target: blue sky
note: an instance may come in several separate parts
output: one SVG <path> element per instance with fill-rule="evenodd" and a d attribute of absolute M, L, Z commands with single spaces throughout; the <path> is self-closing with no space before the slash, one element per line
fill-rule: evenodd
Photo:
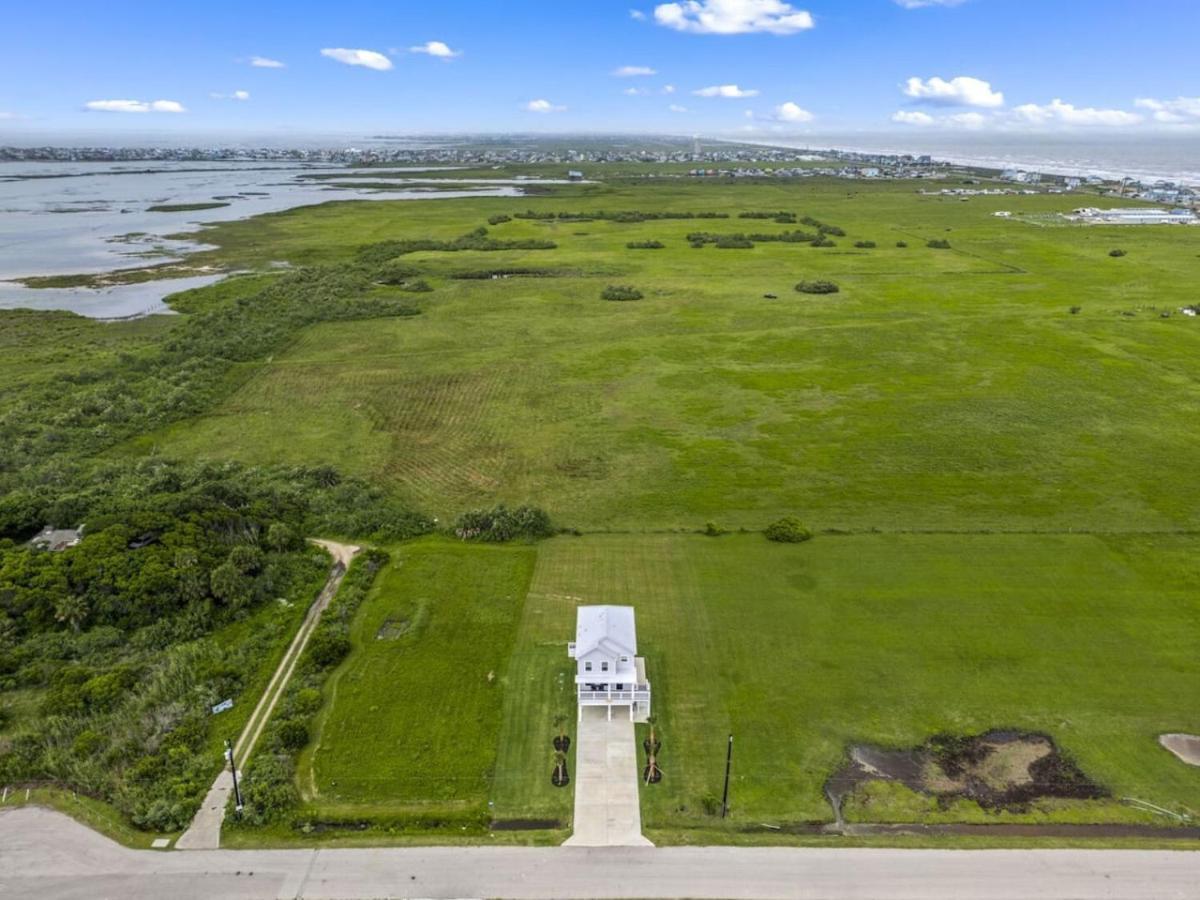
<path fill-rule="evenodd" d="M 251 3 L 73 2 L 8 4 L 0 40 L 0 134 L 35 130 L 246 132 L 627 131 L 779 135 L 863 132 L 1200 130 L 1200 61 L 1185 46 L 1200 34 L 1200 0 L 802 0 L 681 0 L 677 2 L 482 0 Z"/>

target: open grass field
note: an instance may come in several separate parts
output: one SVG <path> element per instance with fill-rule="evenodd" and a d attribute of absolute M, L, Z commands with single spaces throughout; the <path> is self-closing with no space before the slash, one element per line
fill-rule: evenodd
<path fill-rule="evenodd" d="M 487 815 L 486 802 L 493 781 L 507 671 L 520 611 L 533 569 L 535 551 L 532 547 L 476 548 L 434 538 L 399 547 L 352 627 L 353 654 L 332 678 L 317 735 L 299 765 L 304 797 L 325 812 L 339 815 L 402 812 L 430 817 Z"/>
<path fill-rule="evenodd" d="M 434 284 L 421 317 L 317 326 L 263 369 L 211 415 L 148 438 L 142 445 L 172 455 L 331 463 L 386 483 L 440 517 L 499 501 L 540 503 L 561 523 L 587 529 L 695 528 L 707 521 L 755 529 L 784 512 L 801 511 L 817 529 L 1166 531 L 1193 528 L 1200 478 L 1176 463 L 1189 452 L 1200 395 L 1190 362 L 1200 347 L 1196 320 L 1158 314 L 1195 300 L 1200 230 L 1043 227 L 991 218 L 994 208 L 1067 209 L 1079 201 L 1068 196 L 978 198 L 968 203 L 918 195 L 910 186 L 817 182 L 797 186 L 682 184 L 566 188 L 581 196 L 328 206 L 221 227 L 212 238 L 233 261 L 285 257 L 301 263 L 346 258 L 357 245 L 387 238 L 461 235 L 499 211 L 596 209 L 793 210 L 846 228 L 834 249 L 775 243 L 748 250 L 692 249 L 683 237 L 692 230 L 775 231 L 789 228 L 753 219 L 556 223 L 517 220 L 491 228 L 496 237 L 551 237 L 556 251 L 417 253 L 402 258 Z M 566 277 L 459 280 L 448 276 L 463 270 L 513 266 L 553 267 Z M 632 283 L 647 296 L 636 303 L 603 303 L 598 293 L 608 283 Z M 837 280 L 841 293 L 822 297 L 794 293 L 794 282 L 813 277 Z M 662 239 L 664 251 L 626 250 L 626 241 Z M 924 247 L 931 236 L 951 239 L 950 251 Z M 876 250 L 855 250 L 856 239 L 876 240 Z M 1106 251 L 1119 243 L 1129 256 L 1111 260 Z"/>
<path fill-rule="evenodd" d="M 821 787 L 853 741 L 912 747 L 933 734 L 1010 727 L 1048 733 L 1113 800 L 1044 802 L 1005 820 L 1149 822 L 1120 797 L 1200 811 L 1200 780 L 1154 742 L 1160 731 L 1198 731 L 1193 698 L 1200 695 L 1197 541 L 1200 474 L 1191 464 L 1200 402 L 1200 323 L 1176 311 L 1199 300 L 1200 229 L 1054 225 L 1053 213 L 1081 205 L 1072 195 L 948 199 L 917 194 L 917 184 L 845 182 L 743 183 L 666 181 L 567 186 L 552 196 L 327 205 L 214 228 L 207 262 L 258 268 L 275 259 L 304 265 L 350 260 L 360 245 L 389 239 L 458 237 L 503 212 L 614 210 L 727 212 L 732 218 L 638 222 L 512 220 L 489 229 L 494 238 L 550 238 L 557 250 L 409 254 L 398 261 L 431 283 L 419 316 L 309 327 L 285 353 L 241 371 L 240 387 L 212 413 L 145 437 L 127 449 L 179 457 L 333 465 L 383 484 L 445 521 L 465 508 L 531 502 L 585 535 L 501 550 L 430 540 L 404 546 L 354 623 L 355 650 L 334 677 L 314 744 L 302 757 L 300 785 L 316 809 L 338 815 L 419 815 L 570 820 L 570 793 L 549 786 L 552 718 L 572 706 L 566 649 L 577 603 L 633 603 L 663 733 L 663 784 L 643 790 L 643 823 L 660 840 L 745 840 L 740 828 L 832 818 Z M 845 228 L 835 248 L 767 242 L 745 250 L 689 247 L 688 232 L 775 232 L 798 227 L 736 217 L 743 210 L 788 210 Z M 996 821 L 972 803 L 942 809 L 907 789 L 875 791 L 846 809 L 858 821 Z M 807 546 L 774 546 L 757 533 L 708 538 L 689 533 L 709 522 L 756 531 L 783 514 L 799 514 L 820 534 Z M 719 792 L 725 735 L 737 735 L 732 820 L 722 827 L 702 811 L 703 796 Z M 549 269 L 548 277 L 461 279 L 464 272 L 519 267 Z M 841 292 L 817 297 L 792 291 L 799 279 L 836 280 Z M 639 302 L 602 302 L 606 284 L 631 284 L 645 295 Z M 628 250 L 626 242 L 654 240 L 665 249 Z M 1029 215 L 1026 221 L 993 218 L 1002 208 Z"/>
<path fill-rule="evenodd" d="M 1194 598 L 1200 586 L 1190 538 L 1002 535 L 866 535 L 821 537 L 807 545 L 785 547 L 751 534 L 711 538 L 695 535 L 596 535 L 556 538 L 535 548 L 472 547 L 434 538 L 395 549 L 395 562 L 354 624 L 356 650 L 336 676 L 318 738 L 300 774 L 318 816 L 471 816 L 570 822 L 572 792 L 549 785 L 554 715 L 571 710 L 571 668 L 565 652 L 579 603 L 634 603 L 642 652 L 646 657 L 662 739 L 664 781 L 642 789 L 644 826 L 668 840 L 733 839 L 743 828 L 833 819 L 822 787 L 853 742 L 909 747 L 940 731 L 965 735 L 1003 726 L 1048 733 L 1114 799 L 1103 801 L 1041 801 L 1024 814 L 988 814 L 966 800 L 940 811 L 932 801 L 904 789 L 877 790 L 849 815 L 867 821 L 1154 822 L 1154 818 L 1119 801 L 1132 796 L 1171 809 L 1200 807 L 1200 781 L 1156 743 L 1157 734 L 1193 727 L 1184 699 L 1200 690 Z M 724 824 L 703 812 L 703 797 L 719 793 L 728 733 L 736 735 L 732 816 Z"/>

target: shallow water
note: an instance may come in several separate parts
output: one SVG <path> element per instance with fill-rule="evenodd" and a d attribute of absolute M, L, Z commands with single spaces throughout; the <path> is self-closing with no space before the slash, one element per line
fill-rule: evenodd
<path fill-rule="evenodd" d="M 198 240 L 167 240 L 163 235 L 199 232 L 204 225 L 337 200 L 448 199 L 471 196 L 520 196 L 520 189 L 502 181 L 444 182 L 462 190 L 389 190 L 385 192 L 332 186 L 304 177 L 318 172 L 343 174 L 349 181 L 361 177 L 362 171 L 339 166 L 305 164 L 176 162 L 78 163 L 0 163 L 0 308 L 66 309 L 97 318 L 118 317 L 166 309 L 160 301 L 167 294 L 198 285 L 190 278 L 98 289 L 82 288 L 31 289 L 12 283 L 12 279 L 51 275 L 93 274 L 175 260 L 203 246 Z M 165 204 L 191 204 L 219 201 L 228 205 L 206 210 L 151 212 L 149 207 Z"/>

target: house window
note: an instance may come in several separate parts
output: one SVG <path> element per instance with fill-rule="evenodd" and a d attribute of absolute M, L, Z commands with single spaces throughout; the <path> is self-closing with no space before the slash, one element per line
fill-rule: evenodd
<path fill-rule="evenodd" d="M 628 663 L 629 661 L 629 657 L 627 656 L 623 656 L 619 658 L 622 663 Z"/>
<path fill-rule="evenodd" d="M 608 661 L 602 661 L 601 666 L 601 671 L 606 673 L 609 669 L 609 665 Z"/>
<path fill-rule="evenodd" d="M 585 672 L 589 672 L 592 671 L 592 662 L 588 661 L 586 662 L 585 663 Z"/>

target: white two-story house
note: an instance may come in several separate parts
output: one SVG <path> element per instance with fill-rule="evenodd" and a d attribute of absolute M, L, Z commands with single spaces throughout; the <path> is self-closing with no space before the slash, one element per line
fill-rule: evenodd
<path fill-rule="evenodd" d="M 630 720 L 643 721 L 651 712 L 651 688 L 646 676 L 644 658 L 638 657 L 634 611 L 631 606 L 582 606 L 577 609 L 576 640 L 568 645 L 568 656 L 576 661 L 577 671 L 575 678 L 580 719 L 585 706 L 605 706 L 610 720 L 613 707 L 627 707 Z"/>

